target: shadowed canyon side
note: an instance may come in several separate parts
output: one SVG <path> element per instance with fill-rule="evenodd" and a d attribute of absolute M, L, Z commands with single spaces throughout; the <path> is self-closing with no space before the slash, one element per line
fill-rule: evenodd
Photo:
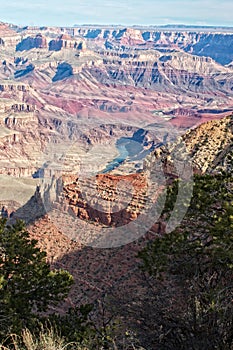
<path fill-rule="evenodd" d="M 94 303 L 95 307 L 90 315 L 102 330 L 100 304 L 117 311 L 117 322 L 122 323 L 124 332 L 132 327 L 139 330 L 139 339 L 149 344 L 154 342 L 148 335 L 158 326 L 155 322 L 149 332 L 145 332 L 143 314 L 147 306 L 152 310 L 148 283 L 150 283 L 141 267 L 138 253 L 154 241 L 177 229 L 179 233 L 197 224 L 204 229 L 202 214 L 196 219 L 192 205 L 196 199 L 196 179 L 217 179 L 215 185 L 224 179 L 224 190 L 232 191 L 233 149 L 233 28 L 144 27 L 98 26 L 48 27 L 22 26 L 0 23 L 0 213 L 11 224 L 20 219 L 25 221 L 30 237 L 38 241 L 38 246 L 47 253 L 47 259 L 51 267 L 68 270 L 74 276 L 74 284 L 65 302 L 50 310 L 63 314 L 70 306 L 75 313 L 74 307 L 87 303 Z M 161 283 L 175 300 L 180 291 Z M 217 197 L 213 196 L 216 200 L 210 210 L 222 210 Z"/>
<path fill-rule="evenodd" d="M 168 128 L 178 128 L 182 133 L 189 128 L 211 119 L 218 119 L 228 114 L 233 108 L 233 65 L 228 61 L 231 50 L 221 52 L 225 59 L 215 61 L 211 56 L 201 58 L 192 47 L 197 45 L 204 54 L 206 46 L 214 52 L 220 52 L 215 48 L 219 40 L 227 47 L 231 48 L 232 33 L 220 32 L 207 33 L 198 29 L 194 32 L 181 30 L 177 31 L 160 29 L 159 31 L 128 28 L 99 28 L 20 27 L 1 23 L 0 28 L 0 75 L 1 125 L 0 142 L 1 153 L 0 157 L 1 173 L 5 175 L 24 176 L 36 175 L 42 167 L 47 167 L 53 156 L 55 148 L 64 148 L 72 170 L 75 163 L 79 172 L 78 164 L 85 158 L 92 159 L 100 172 L 119 155 L 117 144 L 122 137 L 132 138 L 137 131 L 145 129 L 151 141 L 156 138 L 158 125 L 169 122 Z M 136 171 L 141 165 L 137 161 L 128 167 L 127 172 Z M 163 141 L 156 139 L 155 146 Z M 149 150 L 143 141 L 144 150 Z M 100 154 L 105 154 L 101 159 Z"/>
<path fill-rule="evenodd" d="M 19 32 L 29 37 L 34 38 L 37 40 L 27 39 L 31 44 L 24 49 L 30 49 L 33 47 L 45 47 L 47 44 L 43 38 L 54 33 L 61 36 L 59 40 L 66 40 L 66 43 L 58 45 L 58 48 L 67 47 L 74 47 L 75 41 L 71 39 L 72 37 L 81 38 L 96 43 L 96 46 L 100 46 L 108 48 L 124 49 L 130 47 L 144 50 L 150 48 L 156 48 L 163 52 L 175 50 L 182 50 L 198 56 L 204 56 L 213 58 L 216 61 L 224 65 L 230 64 L 233 60 L 233 54 L 229 51 L 229 47 L 232 46 L 233 41 L 232 32 L 232 28 L 221 28 L 211 27 L 207 28 L 195 27 L 185 27 L 181 28 L 175 25 L 172 27 L 165 27 L 143 28 L 139 29 L 135 28 L 113 27 L 110 26 L 101 28 L 97 26 L 77 26 L 73 28 L 31 27 L 17 28 Z M 43 37 L 37 37 L 39 31 Z M 18 47 L 20 51 L 24 47 L 20 45 Z"/>
<path fill-rule="evenodd" d="M 186 146 L 186 150 L 190 155 L 192 162 L 194 173 L 201 174 L 209 173 L 210 174 L 225 172 L 230 173 L 232 172 L 233 162 L 232 154 L 233 150 L 233 114 L 220 120 L 212 120 L 186 132 L 180 139 L 171 145 L 167 145 L 155 150 L 155 152 L 146 158 L 145 165 L 150 163 L 151 160 L 158 158 L 158 159 L 162 158 L 165 164 L 169 164 L 170 153 L 174 145 L 184 142 Z"/>
<path fill-rule="evenodd" d="M 105 294 L 110 295 L 114 298 L 123 298 L 126 292 L 132 291 L 132 298 L 136 300 L 145 287 L 142 274 L 139 268 L 135 257 L 137 253 L 159 234 L 164 234 L 166 215 L 160 218 L 143 237 L 136 241 L 118 248 L 107 249 L 95 249 L 91 247 L 84 246 L 73 237 L 67 237 L 68 227 L 62 232 L 53 220 L 49 213 L 38 219 L 28 227 L 32 236 L 39 240 L 39 245 L 47 251 L 49 259 L 54 266 L 67 268 L 75 277 L 76 283 L 73 289 L 68 303 L 85 302 L 93 301 Z M 217 174 L 221 172 L 232 173 L 233 162 L 232 143 L 233 131 L 232 127 L 233 117 L 230 116 L 218 121 L 212 121 L 188 132 L 182 137 L 193 160 L 195 172 L 205 174 Z M 78 179 L 68 176 L 63 182 L 66 205 L 70 207 L 75 216 L 79 216 L 81 220 L 78 221 L 76 228 L 82 237 L 82 231 L 86 231 L 92 227 L 96 234 L 101 234 L 101 228 L 107 224 L 106 217 L 111 217 L 105 206 L 105 213 L 101 212 L 97 216 L 97 211 L 87 211 L 85 200 L 80 197 L 80 188 L 78 188 Z M 156 162 L 159 158 L 163 160 L 164 170 L 169 180 L 175 169 L 170 156 L 173 145 L 169 145 L 156 150 L 146 158 L 144 165 L 144 173 L 153 171 Z M 105 202 L 111 204 L 113 200 L 112 195 L 114 188 L 115 177 L 110 175 L 102 175 L 97 179 L 99 195 L 105 195 Z M 140 194 L 144 187 L 143 174 L 139 174 L 140 184 L 132 174 L 132 181 L 136 181 L 134 197 L 136 207 L 142 205 Z M 131 204 L 131 221 L 139 214 Z M 126 222 L 121 218 L 121 222 L 125 227 L 125 235 L 128 234 Z M 203 164 L 202 170 L 195 164 Z M 200 143 L 200 148 L 195 147 Z M 118 182 L 122 176 L 118 176 Z M 174 179 L 177 174 L 173 173 Z M 86 221 L 90 226 L 85 225 Z M 179 144 L 180 140 L 175 144 Z"/>
<path fill-rule="evenodd" d="M 11 196 L 4 190 L 3 202 L 9 201 L 15 204 L 15 210 L 25 204 L 43 178 L 50 178 L 54 174 L 74 175 L 80 183 L 80 173 L 90 179 L 92 173 L 99 174 L 111 171 L 113 176 L 121 174 L 136 176 L 140 184 L 144 158 L 152 151 L 170 142 L 190 128 L 209 120 L 222 118 L 233 110 L 233 67 L 231 63 L 231 42 L 233 35 L 231 28 L 206 30 L 199 28 L 120 28 L 75 27 L 71 28 L 47 27 L 24 27 L 0 23 L 0 160 L 2 183 L 5 190 L 10 183 L 16 194 Z M 95 216 L 91 206 L 83 203 L 83 208 L 78 209 L 81 217 Z M 101 223 L 117 225 L 118 218 L 103 215 Z M 137 206 L 140 201 L 145 201 L 139 193 L 140 200 L 129 199 L 129 207 Z M 126 223 L 134 215 L 130 211 L 121 213 Z M 215 151 L 210 150 L 214 160 L 223 143 L 219 143 Z M 196 160 L 200 171 L 206 170 L 206 161 L 202 163 Z M 109 179 L 109 188 L 116 185 L 114 178 Z M 67 191 L 67 197 L 77 184 L 73 184 Z M 172 171 L 167 160 L 167 172 Z M 88 186 L 84 177 L 82 186 Z M 223 49 L 220 56 L 219 44 Z M 83 200 L 78 193 L 77 200 Z M 72 203 L 75 208 L 75 197 Z"/>
<path fill-rule="evenodd" d="M 65 195 L 52 197 L 58 208 L 69 209 L 69 213 L 80 219 L 80 226 L 84 236 L 88 229 L 82 222 L 92 222 L 90 237 L 103 226 L 116 228 L 122 224 L 126 225 L 138 218 L 140 213 L 149 201 L 148 186 L 148 177 L 152 163 L 150 159 L 162 159 L 166 182 L 178 176 L 169 157 L 170 146 L 179 135 L 192 157 L 194 170 L 198 173 L 211 172 L 211 167 L 230 170 L 231 126 L 224 117 L 233 112 L 233 82 L 232 47 L 233 29 L 179 28 L 139 28 L 76 26 L 71 28 L 18 26 L 0 23 L 0 170 L 3 192 L 1 203 L 5 214 L 15 212 L 11 218 L 21 217 L 32 221 L 44 214 L 42 209 L 36 209 L 39 200 L 39 206 L 50 203 L 49 191 L 57 186 L 53 177 L 63 176 Z M 38 193 L 34 198 L 35 188 L 44 181 L 46 185 L 46 200 Z M 114 201 L 120 196 L 125 206 L 119 210 Z M 154 189 L 155 197 L 166 184 L 162 182 L 159 187 Z M 96 192 L 102 204 L 107 202 L 107 206 L 98 207 Z M 204 129 L 208 130 L 212 142 L 206 140 Z M 121 192 L 118 187 L 119 180 L 126 184 Z M 34 206 L 34 210 L 27 219 L 27 209 Z M 205 126 L 185 132 L 206 121 Z M 81 193 L 86 191 L 86 197 Z"/>

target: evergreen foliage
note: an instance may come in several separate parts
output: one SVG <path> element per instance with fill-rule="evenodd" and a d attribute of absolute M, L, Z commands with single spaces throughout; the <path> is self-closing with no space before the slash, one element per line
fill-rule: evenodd
<path fill-rule="evenodd" d="M 0 337 L 3 338 L 8 334 L 13 332 L 18 334 L 25 327 L 31 327 L 37 321 L 39 312 L 44 312 L 48 309 L 49 305 L 55 305 L 66 297 L 73 282 L 73 278 L 67 271 L 61 270 L 51 271 L 49 265 L 46 261 L 46 253 L 41 251 L 37 246 L 37 240 L 30 240 L 29 235 L 25 228 L 24 223 L 20 221 L 9 227 L 5 219 L 1 219 L 0 222 L 0 320 L 1 324 L 0 333 Z"/>
<path fill-rule="evenodd" d="M 221 349 L 230 350 L 233 346 L 233 213 L 233 179 L 230 174 L 195 176 L 194 194 L 189 210 L 181 226 L 173 232 L 160 237 L 142 251 L 139 255 L 143 263 L 143 269 L 148 275 L 151 296 L 150 305 L 143 305 L 147 311 L 148 327 L 150 322 L 154 322 L 153 329 L 154 342 L 160 349 L 185 350 Z M 175 188 L 169 191 L 170 199 L 167 203 L 168 209 L 173 208 Z"/>

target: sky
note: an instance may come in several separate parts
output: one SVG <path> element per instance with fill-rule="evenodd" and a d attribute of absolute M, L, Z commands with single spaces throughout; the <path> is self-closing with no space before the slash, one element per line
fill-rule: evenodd
<path fill-rule="evenodd" d="M 175 24 L 208 25 L 233 26 L 233 0 L 61 0 L 0 0 L 1 11 L 0 14 L 0 21 L 22 25 L 40 25 L 63 26 L 71 26 L 75 24 L 111 24 L 134 25 L 154 25 Z"/>

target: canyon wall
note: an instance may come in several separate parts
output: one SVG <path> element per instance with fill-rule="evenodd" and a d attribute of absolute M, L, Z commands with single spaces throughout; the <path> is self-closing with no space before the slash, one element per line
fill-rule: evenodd
<path fill-rule="evenodd" d="M 229 28 L 229 32 L 211 32 L 201 31 L 201 29 L 193 30 L 182 29 L 178 30 L 163 29 L 157 30 L 155 29 L 141 30 L 130 28 L 118 29 L 112 28 L 108 29 L 98 28 L 88 28 L 82 27 L 76 29 L 77 33 L 85 38 L 93 40 L 101 40 L 105 42 L 105 46 L 119 48 L 134 46 L 135 47 L 139 46 L 141 49 L 154 48 L 163 51 L 170 51 L 174 49 L 179 49 L 200 56 L 204 56 L 213 58 L 216 61 L 224 65 L 231 63 L 233 60 L 233 54 L 229 48 L 233 46 L 233 33 Z"/>

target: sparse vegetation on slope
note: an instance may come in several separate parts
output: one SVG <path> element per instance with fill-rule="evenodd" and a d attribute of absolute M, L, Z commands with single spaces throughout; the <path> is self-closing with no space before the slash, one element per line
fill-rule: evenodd
<path fill-rule="evenodd" d="M 232 302 L 233 292 L 233 209 L 233 177 L 229 174 L 212 176 L 208 175 L 196 177 L 192 202 L 184 221 L 178 229 L 157 239 L 139 254 L 143 262 L 143 267 L 148 275 L 148 294 L 151 298 L 150 303 L 145 300 L 142 313 L 144 320 L 145 333 L 151 337 L 150 345 L 157 346 L 161 349 L 184 350 L 200 350 L 207 349 L 230 350 L 233 345 L 233 306 Z"/>
<path fill-rule="evenodd" d="M 8 346 L 0 345 L 0 350 L 88 350 L 88 348 L 82 346 L 74 343 L 66 343 L 64 339 L 58 335 L 55 331 L 51 329 L 47 329 L 42 331 L 36 336 L 31 333 L 27 328 L 22 333 L 21 337 L 14 335 L 9 337 L 11 344 Z"/>

